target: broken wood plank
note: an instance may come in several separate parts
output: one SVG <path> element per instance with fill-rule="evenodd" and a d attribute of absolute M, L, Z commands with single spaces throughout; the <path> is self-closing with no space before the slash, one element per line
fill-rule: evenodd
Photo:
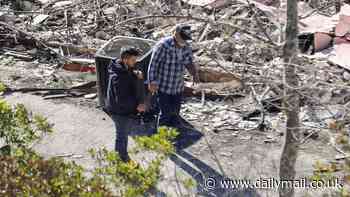
<path fill-rule="evenodd" d="M 56 94 L 62 93 L 66 91 L 76 90 L 80 90 L 85 91 L 91 89 L 95 86 L 96 86 L 96 81 L 93 81 L 89 82 L 81 83 L 71 87 L 72 88 L 9 88 L 5 91 L 8 92 L 24 92 L 22 93 L 30 92 L 47 91 L 46 94 L 50 94 L 48 92 Z"/>
<path fill-rule="evenodd" d="M 80 58 L 70 58 L 70 59 L 73 63 L 86 64 L 95 64 L 95 60 L 94 59 Z"/>
<path fill-rule="evenodd" d="M 88 82 L 80 83 L 71 87 L 71 89 L 88 89 L 96 86 L 96 81 L 92 81 Z"/>
<path fill-rule="evenodd" d="M 43 98 L 45 100 L 52 99 L 63 98 L 71 96 L 67 94 L 56 94 L 58 95 L 54 95 L 46 96 Z"/>
<path fill-rule="evenodd" d="M 21 92 L 25 93 L 28 92 L 43 91 L 49 91 L 53 90 L 58 91 L 65 91 L 69 89 L 61 88 L 62 89 L 58 88 L 20 88 L 12 89 L 10 88 L 6 91 L 9 92 Z"/>
<path fill-rule="evenodd" d="M 93 94 L 88 94 L 84 95 L 84 98 L 89 99 L 93 99 L 97 97 L 97 94 L 95 93 L 91 93 Z"/>
<path fill-rule="evenodd" d="M 28 61 L 32 61 L 33 59 L 33 57 L 22 53 L 20 53 L 13 51 L 10 52 L 10 51 L 6 52 L 3 54 L 6 55 L 14 57 Z"/>

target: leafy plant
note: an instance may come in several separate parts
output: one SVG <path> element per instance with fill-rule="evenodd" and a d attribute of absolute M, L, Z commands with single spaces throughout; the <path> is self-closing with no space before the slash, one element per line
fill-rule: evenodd
<path fill-rule="evenodd" d="M 185 186 L 186 189 L 190 190 L 194 188 L 195 186 L 196 188 L 196 183 L 192 178 L 189 178 L 185 179 L 182 181 L 184 186 Z"/>
<path fill-rule="evenodd" d="M 5 92 L 7 88 L 6 87 L 3 83 L 0 82 L 0 94 L 3 92 Z"/>
<path fill-rule="evenodd" d="M 38 129 L 46 133 L 51 133 L 53 132 L 52 127 L 49 123 L 48 124 L 47 118 L 43 117 L 42 115 L 37 114 L 35 115 L 34 116 L 34 122 L 37 128 Z"/>
<path fill-rule="evenodd" d="M 0 56 L 0 65 L 7 66 L 13 66 L 16 62 L 14 58 L 15 57 L 9 56 L 10 57 Z"/>
<path fill-rule="evenodd" d="M 41 138 L 42 134 L 52 132 L 52 127 L 43 116 L 39 115 L 32 116 L 22 104 L 18 104 L 13 107 L 4 100 L 0 100 L 0 136 L 4 141 L 6 145 L 1 148 L 0 161 L 0 186 L 1 196 L 9 197 L 16 196 L 42 196 L 44 197 L 55 196 L 103 197 L 110 197 L 114 196 L 104 183 L 100 176 L 95 176 L 88 178 L 83 174 L 87 172 L 82 167 L 72 162 L 65 162 L 59 158 L 51 158 L 46 160 L 28 148 L 28 145 Z"/>
<path fill-rule="evenodd" d="M 95 197 L 113 197 L 112 193 L 103 183 L 101 178 L 95 176 L 89 179 L 84 176 L 84 169 L 73 162 L 65 162 L 61 159 L 57 158 L 52 158 L 48 160 L 45 160 L 35 153 L 19 147 L 16 151 L 15 156 L 5 156 L 7 155 L 0 156 L 0 174 L 1 172 L 0 184 L 1 196 L 43 196 L 47 197 L 52 196 L 68 196 Z"/>
<path fill-rule="evenodd" d="M 162 158 L 158 158 L 151 161 L 148 167 L 143 167 L 133 161 L 127 163 L 122 161 L 119 156 L 115 151 L 109 151 L 105 149 L 103 149 L 96 151 L 91 149 L 90 152 L 95 152 L 91 155 L 100 163 L 100 167 L 95 169 L 94 176 L 100 177 L 104 177 L 104 181 L 111 183 L 116 187 L 121 189 L 120 192 L 121 196 L 130 197 L 140 196 L 148 191 L 156 185 L 160 176 L 160 169 Z"/>
<path fill-rule="evenodd" d="M 162 162 L 166 159 L 169 154 L 173 153 L 174 147 L 171 142 L 178 134 L 175 129 L 160 127 L 157 134 L 150 136 L 137 137 L 135 140 L 137 145 L 136 150 L 141 150 L 156 151 L 158 156 L 153 160 L 148 163 L 147 167 L 144 167 L 133 161 L 127 163 L 123 162 L 115 151 L 107 151 L 105 148 L 97 151 L 92 149 L 89 151 L 93 158 L 97 160 L 100 166 L 95 172 L 95 176 L 100 176 L 104 177 L 105 181 L 113 183 L 117 187 L 122 188 L 120 192 L 121 196 L 129 197 L 142 196 L 153 188 L 154 188 L 160 178 L 160 169 Z"/>
<path fill-rule="evenodd" d="M 345 158 L 343 164 L 316 161 L 314 165 L 314 173 L 311 179 L 314 180 L 330 181 L 332 180 L 339 179 L 339 172 L 344 174 L 343 181 L 344 179 L 343 186 L 350 183 L 350 158 Z M 343 151 L 348 152 L 350 151 L 349 138 L 348 134 L 345 128 L 345 125 L 343 121 L 336 120 L 329 123 L 329 128 L 334 135 L 336 145 L 342 147 Z M 346 186 L 334 191 L 336 196 L 346 197 L 350 196 L 349 190 Z"/>
<path fill-rule="evenodd" d="M 100 165 L 92 173 L 92 178 L 85 177 L 86 170 L 73 162 L 66 162 L 59 158 L 51 158 L 46 160 L 27 147 L 36 140 L 40 140 L 43 134 L 52 132 L 52 128 L 45 117 L 38 115 L 32 115 L 22 104 L 18 104 L 13 107 L 4 100 L 0 100 L 0 138 L 4 139 L 7 145 L 1 148 L 0 161 L 0 186 L 1 196 L 58 196 L 67 197 L 71 196 L 88 197 L 111 197 L 116 195 L 111 190 L 110 186 L 119 189 L 120 196 L 127 197 L 132 197 L 143 196 L 154 188 L 159 181 L 161 164 L 174 150 L 171 140 L 177 136 L 177 130 L 163 127 L 159 129 L 157 134 L 149 137 L 140 137 L 136 138 L 137 145 L 136 150 L 143 150 L 154 151 L 158 154 L 156 158 L 148 162 L 146 166 L 142 166 L 133 161 L 127 163 L 123 162 L 115 151 L 110 151 L 103 149 L 96 151 L 92 149 L 88 151 L 94 157 Z"/>
<path fill-rule="evenodd" d="M 39 139 L 42 134 L 52 132 L 52 128 L 45 118 L 39 115 L 34 115 L 34 117 L 31 116 L 26 109 L 23 104 L 18 104 L 13 107 L 8 104 L 5 100 L 0 100 L 0 136 L 11 149 L 15 149 L 19 147 L 26 147 L 30 144 Z"/>
<path fill-rule="evenodd" d="M 143 149 L 155 151 L 159 153 L 164 153 L 162 154 L 168 155 L 174 152 L 174 147 L 171 141 L 178 135 L 178 133 L 175 128 L 165 127 L 161 127 L 158 129 L 158 133 L 153 135 L 149 137 L 147 136 L 137 137 L 136 136 L 135 141 L 140 148 Z"/>

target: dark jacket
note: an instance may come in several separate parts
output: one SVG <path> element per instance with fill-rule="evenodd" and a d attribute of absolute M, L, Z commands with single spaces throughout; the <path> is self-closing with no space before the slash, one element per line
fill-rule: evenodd
<path fill-rule="evenodd" d="M 120 60 L 112 60 L 110 65 L 108 66 L 109 80 L 108 84 L 106 100 L 105 105 L 106 103 L 105 109 L 109 112 L 107 113 L 122 115 L 133 115 L 137 114 L 137 109 L 136 111 L 137 105 L 141 102 L 137 95 L 137 82 L 138 78 L 132 71 L 128 69 L 126 65 L 123 65 Z"/>

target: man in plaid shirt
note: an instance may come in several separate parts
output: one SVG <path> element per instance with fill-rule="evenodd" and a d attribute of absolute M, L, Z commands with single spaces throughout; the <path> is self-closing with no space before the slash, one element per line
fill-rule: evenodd
<path fill-rule="evenodd" d="M 159 121 L 160 125 L 175 127 L 179 127 L 179 114 L 181 106 L 181 101 L 184 89 L 184 77 L 185 67 L 193 77 L 194 82 L 199 82 L 199 78 L 197 70 L 193 63 L 193 58 L 192 49 L 187 42 L 187 41 L 191 40 L 191 27 L 187 25 L 177 25 L 174 35 L 164 38 L 156 44 L 154 48 L 148 72 L 148 81 L 149 89 L 152 94 L 158 92 L 159 107 L 161 112 Z"/>

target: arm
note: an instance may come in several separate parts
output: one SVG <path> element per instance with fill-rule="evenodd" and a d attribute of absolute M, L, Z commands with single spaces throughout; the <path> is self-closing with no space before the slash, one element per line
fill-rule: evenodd
<path fill-rule="evenodd" d="M 194 77 L 194 81 L 197 82 L 199 82 L 199 78 L 198 71 L 196 67 L 193 63 L 193 56 L 192 49 L 189 48 L 186 53 L 185 56 L 185 65 L 190 74 Z"/>
<path fill-rule="evenodd" d="M 135 86 L 135 92 L 136 90 L 137 103 L 139 104 L 144 104 L 145 102 L 145 87 L 143 78 L 140 78 L 140 75 L 135 74 L 135 84 L 134 82 Z"/>
<path fill-rule="evenodd" d="M 159 84 L 157 78 L 158 70 L 165 55 L 165 50 L 161 43 L 159 44 L 158 44 L 154 47 L 148 70 L 148 84 L 154 83 Z"/>
<path fill-rule="evenodd" d="M 108 70 L 109 74 L 109 78 L 110 83 L 109 88 L 111 88 L 111 92 L 114 98 L 113 99 L 116 104 L 123 106 L 127 106 L 131 102 L 128 95 L 129 89 L 128 81 L 123 74 L 119 72 L 117 67 L 115 65 L 117 64 L 115 60 L 112 60 L 112 64 L 110 65 Z"/>
<path fill-rule="evenodd" d="M 127 95 L 129 87 L 128 86 L 126 83 L 126 81 L 122 76 L 117 74 L 118 73 L 110 73 L 110 79 L 113 90 L 114 93 L 116 98 L 115 98 L 117 102 L 123 105 L 126 101 L 125 97 L 126 98 L 129 96 Z"/>

